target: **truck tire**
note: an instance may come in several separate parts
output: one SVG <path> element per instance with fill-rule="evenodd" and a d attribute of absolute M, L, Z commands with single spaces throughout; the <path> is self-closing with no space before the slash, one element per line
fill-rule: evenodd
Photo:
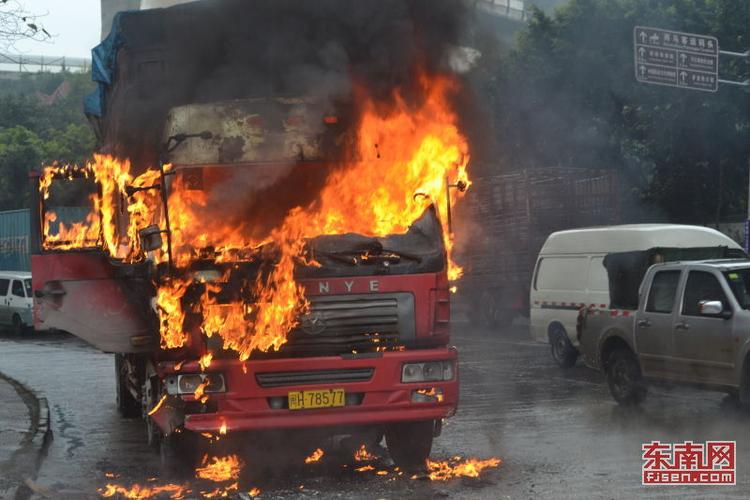
<path fill-rule="evenodd" d="M 612 351 L 607 360 L 606 369 L 607 381 L 612 395 L 617 402 L 622 405 L 636 405 L 645 399 L 647 388 L 642 376 L 641 370 L 637 359 L 634 353 L 628 348 L 620 347 Z"/>
<path fill-rule="evenodd" d="M 489 290 L 482 293 L 476 312 L 480 325 L 492 328 L 501 327 L 507 327 L 511 325 L 517 313 L 514 308 L 504 307 L 504 303 L 501 297 L 500 292 Z"/>
<path fill-rule="evenodd" d="M 173 479 L 184 479 L 193 476 L 196 463 L 197 453 L 197 449 L 195 445 L 195 436 L 189 431 L 182 430 L 182 432 L 176 433 L 161 437 L 159 445 L 161 470 L 162 477 Z"/>
<path fill-rule="evenodd" d="M 555 324 L 550 327 L 549 336 L 552 357 L 561 368 L 568 369 L 574 366 L 577 360 L 579 353 L 572 344 L 564 328 L 560 324 Z"/>
<path fill-rule="evenodd" d="M 497 326 L 498 320 L 498 307 L 496 299 L 492 293 L 488 291 L 485 291 L 480 298 L 479 306 L 480 322 L 482 326 L 491 327 Z"/>
<path fill-rule="evenodd" d="M 12 321 L 11 332 L 13 336 L 21 336 L 24 331 L 24 326 L 22 320 L 18 314 L 13 314 Z"/>
<path fill-rule="evenodd" d="M 423 469 L 430 454 L 431 450 L 435 426 L 433 419 L 427 421 L 397 423 L 386 426 L 385 431 L 386 444 L 391 457 L 396 465 L 402 469 L 408 471 Z"/>
<path fill-rule="evenodd" d="M 117 408 L 120 414 L 124 418 L 135 418 L 141 416 L 141 404 L 132 395 L 128 389 L 125 380 L 126 375 L 125 370 L 125 363 L 122 354 L 115 354 L 116 395 Z"/>

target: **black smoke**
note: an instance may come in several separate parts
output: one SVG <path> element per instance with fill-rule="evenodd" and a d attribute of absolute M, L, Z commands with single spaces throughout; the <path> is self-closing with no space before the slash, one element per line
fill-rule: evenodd
<path fill-rule="evenodd" d="M 168 109 L 181 104 L 219 101 L 251 97 L 317 95 L 349 124 L 356 123 L 358 109 L 351 98 L 353 84 L 363 85 L 386 111 L 397 87 L 411 103 L 418 104 L 423 92 L 418 83 L 417 71 L 433 74 L 450 72 L 446 54 L 460 42 L 465 20 L 465 10 L 460 0 L 205 0 L 162 9 L 130 12 L 123 15 L 120 27 L 122 46 L 118 53 L 116 77 L 107 97 L 105 116 L 101 123 L 101 150 L 130 159 L 141 170 L 157 164 L 165 120 Z"/>

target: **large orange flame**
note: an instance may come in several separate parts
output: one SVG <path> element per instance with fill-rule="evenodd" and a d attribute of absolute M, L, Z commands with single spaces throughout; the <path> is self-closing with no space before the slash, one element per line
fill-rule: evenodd
<path fill-rule="evenodd" d="M 201 466 L 196 469 L 196 478 L 204 479 L 215 482 L 236 481 L 239 477 L 243 464 L 236 455 L 230 455 L 223 457 L 213 457 L 209 460 L 207 454 L 203 459 Z"/>
<path fill-rule="evenodd" d="M 161 347 L 169 349 L 184 346 L 189 337 L 182 327 L 187 311 L 203 315 L 202 330 L 207 336 L 220 335 L 225 349 L 233 349 L 243 361 L 255 350 L 277 350 L 284 344 L 298 317 L 308 309 L 303 287 L 294 280 L 295 265 L 316 265 L 305 258 L 305 240 L 321 235 L 353 233 L 376 237 L 405 232 L 432 205 L 443 224 L 449 280 L 460 278 L 462 270 L 452 259 L 452 236 L 447 225 L 447 208 L 458 200 L 464 190 L 453 187 L 470 185 L 465 168 L 469 160 L 468 143 L 459 128 L 449 100 L 458 85 L 448 77 L 421 77 L 424 97 L 417 106 L 408 103 L 397 90 L 391 107 L 384 111 L 361 87 L 354 92 L 362 112 L 356 133 L 356 146 L 348 153 L 348 160 L 334 168 L 316 199 L 307 206 L 292 208 L 269 234 L 249 236 L 247 228 L 215 220 L 215 216 L 206 212 L 209 193 L 201 189 L 191 189 L 178 174 L 171 184 L 168 204 L 173 263 L 177 269 L 185 269 L 197 258 L 226 262 L 238 259 L 262 259 L 274 264 L 247 285 L 253 302 L 219 303 L 215 297 L 226 279 L 206 283 L 198 304 L 183 304 L 183 297 L 197 278 L 172 276 L 159 283 L 155 302 L 160 319 Z M 68 228 L 56 243 L 45 221 L 45 245 L 66 244 L 66 248 L 82 246 L 95 235 L 103 249 L 113 256 L 131 263 L 144 258 L 137 232 L 150 224 L 165 225 L 159 195 L 160 171 L 150 170 L 133 179 L 128 162 L 98 155 L 82 169 L 100 185 L 100 196 L 94 196 L 95 214 L 87 226 Z M 60 166 L 46 168 L 39 186 L 46 198 L 53 176 L 60 176 Z M 157 262 L 166 262 L 166 240 L 161 249 L 150 256 Z M 117 206 L 126 206 L 126 223 L 118 219 Z"/>

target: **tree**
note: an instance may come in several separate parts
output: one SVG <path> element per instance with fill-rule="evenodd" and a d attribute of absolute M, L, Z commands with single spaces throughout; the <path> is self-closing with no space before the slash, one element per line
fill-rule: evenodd
<path fill-rule="evenodd" d="M 627 217 L 636 220 L 653 219 L 704 224 L 744 210 L 747 181 L 747 160 L 750 155 L 750 97 L 734 88 L 723 88 L 715 94 L 641 84 L 633 78 L 633 26 L 642 25 L 716 35 L 723 49 L 741 51 L 750 48 L 750 3 L 727 0 L 675 0 L 656 2 L 646 0 L 572 0 L 549 15 L 536 9 L 506 62 L 498 103 L 498 135 L 506 165 L 518 166 L 560 166 L 616 169 L 626 187 Z M 720 69 L 725 76 L 746 69 L 728 64 Z"/>
<path fill-rule="evenodd" d="M 44 40 L 52 37 L 40 23 L 40 16 L 33 14 L 26 10 L 18 0 L 0 0 L 0 49 L 7 49 L 12 47 L 15 42 L 25 39 Z"/>
<path fill-rule="evenodd" d="M 42 73 L 34 75 L 22 75 L 17 88 L 12 85 L 4 86 L 0 96 L 0 210 L 28 207 L 28 196 L 27 175 L 30 170 L 56 161 L 62 163 L 82 163 L 91 155 L 95 142 L 93 134 L 82 112 L 82 100 L 84 95 L 92 90 L 93 86 L 90 80 L 90 74 Z M 49 95 L 64 82 L 69 85 L 70 93 L 50 103 L 39 99 L 37 92 Z"/>
<path fill-rule="evenodd" d="M 43 144 L 40 138 L 30 130 L 20 126 L 11 128 L 0 131 L 0 210 L 16 209 L 28 206 L 28 176 L 29 166 L 41 164 L 43 156 Z"/>

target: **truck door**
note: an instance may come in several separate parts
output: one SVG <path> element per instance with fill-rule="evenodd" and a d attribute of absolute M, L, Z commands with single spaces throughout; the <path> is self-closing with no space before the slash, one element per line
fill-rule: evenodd
<path fill-rule="evenodd" d="M 89 244 L 87 238 L 75 245 L 61 236 L 54 238 L 44 230 L 43 221 L 54 201 L 54 191 L 45 205 L 40 198 L 38 173 L 30 175 L 32 206 L 37 206 L 40 210 L 31 210 L 30 243 L 34 321 L 36 330 L 60 330 L 69 332 L 105 352 L 127 353 L 152 351 L 158 347 L 158 327 L 151 312 L 149 282 L 143 277 L 142 266 L 126 264 L 109 256 L 96 241 Z"/>
<path fill-rule="evenodd" d="M 635 343 L 640 360 L 643 373 L 647 376 L 670 377 L 670 373 L 673 369 L 673 361 L 674 351 L 672 334 L 676 304 L 677 292 L 681 274 L 681 270 L 665 270 L 654 273 L 647 294 L 646 301 L 642 301 L 637 313 L 634 327 Z"/>
<path fill-rule="evenodd" d="M 10 280 L 6 278 L 0 278 L 0 325 L 9 325 L 11 316 L 10 313 L 9 300 L 10 284 Z"/>
<path fill-rule="evenodd" d="M 674 326 L 674 336 L 675 358 L 677 373 L 680 379 L 690 382 L 718 384 L 730 383 L 733 379 L 735 350 L 732 334 L 732 321 L 723 318 L 723 313 L 711 316 L 702 314 L 701 303 L 705 301 L 721 301 L 725 311 L 731 311 L 731 305 L 719 277 L 708 271 L 690 270 L 686 282 L 682 296 L 681 307 Z"/>
<path fill-rule="evenodd" d="M 11 285 L 11 290 L 7 297 L 7 299 L 9 306 L 9 313 L 11 320 L 14 314 L 16 314 L 23 319 L 27 313 L 27 303 L 23 281 L 20 279 L 13 279 Z"/>

